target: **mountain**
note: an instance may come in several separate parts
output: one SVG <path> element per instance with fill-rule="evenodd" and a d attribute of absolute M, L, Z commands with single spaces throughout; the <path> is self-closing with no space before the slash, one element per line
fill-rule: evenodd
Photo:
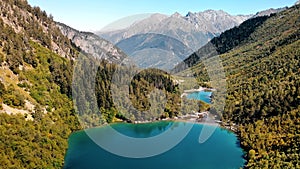
<path fill-rule="evenodd" d="M 189 12 L 186 16 L 181 16 L 178 12 L 170 16 L 167 16 L 159 14 L 155 14 L 148 18 L 136 23 L 125 29 L 117 31 L 109 32 L 101 32 L 97 34 L 102 37 L 108 40 L 115 44 L 134 35 L 140 34 L 151 33 L 160 34 L 172 37 L 180 41 L 190 48 L 194 50 L 198 49 L 209 41 L 213 37 L 221 33 L 226 30 L 238 25 L 247 19 L 252 16 L 241 16 L 243 15 L 236 16 L 232 16 L 225 12 L 220 10 L 220 11 L 207 10 L 207 11 L 197 13 L 193 13 Z"/>
<path fill-rule="evenodd" d="M 229 51 L 242 44 L 247 43 L 245 42 L 249 37 L 250 35 L 268 19 L 268 16 L 264 16 L 262 17 L 258 17 L 250 19 L 244 22 L 239 26 L 226 31 L 219 36 L 214 38 L 208 43 L 202 47 L 197 51 L 191 55 L 181 63 L 176 66 L 173 70 L 175 72 L 179 72 L 195 65 L 203 59 L 211 57 L 219 54 L 223 54 Z"/>
<path fill-rule="evenodd" d="M 154 67 L 167 70 L 173 68 L 174 66 L 182 61 L 194 51 L 188 48 L 188 47 L 178 40 L 165 35 L 150 33 L 144 34 L 135 35 L 127 39 L 124 39 L 115 45 L 123 50 L 138 66 L 143 68 Z"/>
<path fill-rule="evenodd" d="M 248 42 L 250 35 L 268 19 L 272 14 L 274 15 L 287 9 L 289 8 L 279 8 L 277 9 L 270 9 L 263 11 L 259 12 L 255 15 L 241 24 L 239 26 L 226 31 L 219 36 L 218 36 L 214 38 L 209 42 L 187 58 L 173 69 L 174 72 L 178 72 L 183 70 L 189 67 L 191 67 L 198 63 L 202 58 L 207 58 L 217 54 L 223 54 L 233 49 L 239 45 L 243 44 Z"/>
<path fill-rule="evenodd" d="M 138 22 L 132 24 L 130 27 L 134 27 L 135 30 L 130 30 L 127 28 L 123 30 L 108 31 L 102 32 L 98 32 L 95 34 L 99 35 L 105 39 L 106 39 L 115 44 L 119 42 L 120 40 L 129 38 L 130 36 L 135 35 L 140 33 L 144 31 L 145 28 L 151 29 L 154 28 L 165 19 L 169 16 L 157 13 L 150 16 L 151 17 L 142 20 Z M 125 31 L 129 31 L 130 33 L 130 35 L 126 35 Z M 149 31 L 145 31 L 145 33 L 149 33 Z"/>
<path fill-rule="evenodd" d="M 222 33 L 224 31 L 234 27 L 238 25 L 244 21 L 249 18 L 250 15 L 241 15 L 233 16 L 221 10 L 216 11 L 212 10 L 207 10 L 203 12 L 195 13 L 189 12 L 185 17 L 185 19 L 195 26 L 198 29 L 204 32 L 210 32 L 216 34 Z"/>
<path fill-rule="evenodd" d="M 234 28 L 223 33 L 218 37 L 214 38 L 211 42 L 189 57 L 186 62 L 191 67 L 179 73 L 191 75 L 190 70 L 199 81 L 200 85 L 210 85 L 216 83 L 210 82 L 209 74 L 222 71 L 226 74 L 226 80 L 227 88 L 225 104 L 222 121 L 227 123 L 223 125 L 235 126 L 242 146 L 247 153 L 245 157 L 247 161 L 245 168 L 299 168 L 300 164 L 299 157 L 299 146 L 300 112 L 300 74 L 299 70 L 300 56 L 300 21 L 299 16 L 300 10 L 300 6 L 296 5 L 278 13 L 268 16 L 253 18 L 245 22 L 238 27 Z M 219 58 L 224 68 L 212 67 L 208 73 L 204 60 L 213 61 Z M 214 98 L 217 106 L 219 99 L 217 92 Z"/>
<path fill-rule="evenodd" d="M 61 30 L 62 34 L 72 41 L 75 45 L 81 49 L 81 51 L 94 57 L 101 60 L 102 59 L 106 60 L 113 63 L 120 63 L 126 56 L 120 49 L 115 47 L 114 45 L 109 42 L 90 32 L 81 32 L 70 27 L 62 23 L 56 23 L 56 24 L 59 29 Z"/>
<path fill-rule="evenodd" d="M 178 12 L 169 17 L 161 14 L 154 14 L 150 17 L 134 24 L 126 29 L 117 31 L 100 33 L 100 35 L 116 44 L 121 49 L 134 60 L 137 65 L 144 68 L 147 67 L 154 67 L 171 70 L 178 63 L 187 58 L 192 52 L 197 50 L 208 42 L 212 38 L 229 29 L 239 25 L 249 18 L 254 18 L 262 16 L 267 16 L 284 10 L 287 8 L 281 8 L 277 9 L 270 9 L 256 13 L 258 14 L 244 16 L 242 15 L 232 16 L 221 10 L 217 11 L 211 10 L 207 10 L 203 12 L 195 13 L 190 12 L 185 16 L 181 16 Z M 168 42 L 170 47 L 163 50 L 165 51 L 159 50 L 153 52 L 158 44 L 164 44 L 164 40 Z M 179 41 L 185 45 L 180 48 L 176 45 L 177 41 Z M 172 43 L 171 43 L 170 39 L 176 40 Z M 147 39 L 145 35 L 149 35 Z M 171 49 L 171 45 L 175 45 Z M 179 49 L 177 50 L 172 50 L 173 49 Z"/>

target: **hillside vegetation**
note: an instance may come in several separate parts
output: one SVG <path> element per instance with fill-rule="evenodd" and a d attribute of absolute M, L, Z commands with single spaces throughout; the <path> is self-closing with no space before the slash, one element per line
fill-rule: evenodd
<path fill-rule="evenodd" d="M 73 68 L 78 60 L 80 49 L 61 33 L 54 20 L 38 7 L 30 7 L 25 0 L 2 0 L 0 4 L 0 101 L 0 168 L 62 168 L 64 164 L 64 157 L 68 145 L 67 140 L 70 134 L 85 127 L 93 127 L 121 120 L 132 121 L 136 119 L 143 120 L 147 119 L 174 116 L 179 113 L 178 109 L 170 105 L 163 111 L 154 110 L 154 114 L 136 114 L 130 111 L 119 111 L 113 103 L 111 92 L 111 80 L 117 65 L 110 62 L 97 59 L 92 56 L 82 55 L 88 61 L 81 71 Z M 172 104 L 172 98 L 178 98 L 175 85 L 166 73 L 153 70 L 151 77 L 144 74 L 137 75 L 131 86 L 138 86 L 144 90 L 159 88 L 168 93 L 168 97 Z M 76 95 L 76 91 L 72 92 L 72 82 L 75 69 L 78 74 L 86 73 L 84 67 L 90 68 L 90 62 L 97 63 L 95 88 L 89 88 L 91 84 L 86 84 L 87 79 L 80 79 L 83 85 L 73 86 L 78 91 L 82 91 L 80 99 L 84 100 L 83 104 L 78 104 L 74 106 L 72 93 Z M 150 105 L 147 101 L 147 93 L 141 92 L 136 88 L 130 87 L 131 99 L 134 103 L 131 109 L 148 109 Z M 109 45 L 108 59 L 121 62 L 124 56 L 119 52 L 114 56 L 115 51 L 120 51 L 106 41 L 96 38 L 97 42 Z M 95 100 L 89 98 L 96 95 Z M 166 82 L 166 86 L 160 86 Z M 121 101 L 125 100 L 120 96 Z M 156 81 L 153 86 L 152 81 Z"/>
<path fill-rule="evenodd" d="M 227 84 L 227 90 L 226 105 L 223 114 L 223 122 L 238 126 L 238 134 L 243 148 L 248 152 L 246 157 L 248 161 L 246 168 L 300 168 L 299 146 L 300 140 L 300 74 L 300 48 L 300 10 L 299 5 L 290 8 L 284 11 L 266 18 L 266 17 L 249 20 L 244 23 L 239 27 L 226 32 L 219 37 L 214 39 L 211 44 L 215 45 L 217 41 L 221 41 L 222 46 L 218 45 L 212 47 L 222 54 L 220 56 L 226 74 Z M 201 61 L 201 57 L 215 57 L 207 55 L 200 55 L 197 53 L 186 60 L 192 65 L 198 62 L 198 64 L 190 68 L 201 84 L 209 85 L 209 78 L 206 72 L 206 69 Z M 242 25 L 246 25 L 250 26 L 246 28 L 251 31 L 249 35 Z M 247 34 L 243 36 L 243 31 Z"/>
<path fill-rule="evenodd" d="M 68 39 L 62 35 L 51 18 L 37 7 L 31 8 L 26 1 L 20 1 L 2 0 L 0 6 L 0 80 L 0 168 L 62 168 L 65 152 L 67 148 L 67 137 L 74 131 L 80 129 L 74 110 L 71 97 L 72 60 L 77 57 L 77 53 Z"/>

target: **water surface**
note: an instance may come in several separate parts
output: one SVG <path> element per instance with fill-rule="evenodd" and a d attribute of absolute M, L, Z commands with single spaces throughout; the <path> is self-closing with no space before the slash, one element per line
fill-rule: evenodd
<path fill-rule="evenodd" d="M 72 134 L 69 139 L 69 148 L 66 155 L 64 168 L 69 169 L 237 169 L 243 166 L 244 162 L 242 149 L 239 146 L 237 138 L 234 133 L 228 131 L 220 128 L 217 128 L 213 135 L 204 143 L 200 144 L 198 141 L 199 135 L 203 127 L 203 124 L 195 124 L 187 136 L 176 146 L 172 149 L 162 154 L 156 156 L 145 158 L 128 158 L 119 156 L 106 151 L 92 141 L 84 131 L 80 131 Z M 173 122 L 166 121 L 162 122 L 143 124 L 127 124 L 123 123 L 110 125 L 115 129 L 122 134 L 132 137 L 139 138 L 144 138 L 156 136 L 170 128 L 175 130 L 187 124 L 183 122 Z M 105 127 L 90 129 L 104 137 L 109 133 L 105 133 L 108 126 Z M 119 144 L 122 145 L 122 141 L 121 139 Z M 157 146 L 154 142 L 152 146 Z"/>
<path fill-rule="evenodd" d="M 196 92 L 188 93 L 187 98 L 191 99 L 200 100 L 205 102 L 209 104 L 211 103 L 211 98 L 212 92 L 208 91 L 199 91 L 201 92 Z"/>

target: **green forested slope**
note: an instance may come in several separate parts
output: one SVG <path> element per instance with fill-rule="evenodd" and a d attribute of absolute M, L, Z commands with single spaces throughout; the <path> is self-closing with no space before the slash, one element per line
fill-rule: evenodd
<path fill-rule="evenodd" d="M 52 18 L 38 7 L 30 7 L 25 0 L 2 0 L 0 4 L 0 106 L 0 168 L 62 168 L 65 154 L 68 145 L 67 140 L 71 133 L 84 127 L 98 126 L 102 124 L 112 122 L 118 118 L 123 120 L 146 119 L 156 117 L 150 114 L 140 114 L 136 116 L 130 112 L 121 112 L 116 109 L 111 96 L 111 81 L 116 65 L 103 61 L 98 61 L 90 58 L 78 73 L 88 73 L 84 67 L 89 67 L 91 62 L 98 64 L 95 88 L 89 88 L 91 84 L 86 84 L 87 79 L 79 79 L 84 85 L 76 91 L 82 91 L 80 94 L 83 100 L 83 104 L 78 104 L 74 107 L 72 92 L 72 80 L 74 73 L 74 66 L 80 56 L 77 48 L 60 32 Z M 147 90 L 157 87 L 167 81 L 164 91 L 168 91 L 169 98 L 179 97 L 172 80 L 164 73 L 153 70 L 151 76 L 137 75 L 135 81 L 130 85 L 135 85 Z M 146 93 L 137 91 L 131 87 L 132 99 L 136 103 L 135 107 L 142 105 L 145 110 L 148 106 Z M 170 105 L 166 110 L 157 114 L 157 118 L 161 116 L 173 116 L 179 111 Z M 79 124 L 78 115 L 85 113 L 82 119 L 84 123 Z M 156 86 L 151 84 L 153 79 L 157 79 Z M 95 103 L 89 96 L 96 96 Z M 122 96 L 118 98 L 123 102 Z M 85 126 L 85 122 L 90 125 Z M 78 87 L 75 83 L 74 88 Z"/>
<path fill-rule="evenodd" d="M 238 134 L 240 138 L 242 147 L 248 152 L 247 156 L 248 162 L 246 168 L 300 168 L 299 150 L 300 136 L 299 128 L 300 124 L 300 47 L 300 10 L 298 5 L 270 17 L 254 30 L 247 38 L 242 40 L 237 46 L 220 56 L 225 70 L 227 82 L 227 93 L 225 109 L 223 115 L 223 122 L 230 122 L 231 125 L 235 123 L 238 127 Z M 207 84 L 209 77 L 207 77 L 206 70 L 201 61 L 199 64 L 191 68 L 199 80 L 200 84 Z M 224 35 L 219 37 L 225 42 L 233 39 Z M 244 31 L 238 29 L 234 32 Z"/>
<path fill-rule="evenodd" d="M 70 72 L 72 67 L 67 68 L 70 63 L 70 61 L 57 55 L 48 49 L 35 42 L 30 41 L 28 46 L 33 52 L 29 55 L 34 62 L 34 66 L 27 63 L 22 56 L 20 59 L 23 69 L 19 69 L 15 74 L 8 68 L 12 65 L 7 60 L 9 56 L 5 50 L 3 55 L 6 60 L 2 63 L 1 72 L 1 90 L 0 101 L 9 107 L 26 111 L 28 112 L 24 115 L 18 114 L 14 114 L 8 115 L 6 109 L 0 108 L 5 113 L 0 113 L 0 140 L 1 154 L 0 163 L 3 168 L 61 168 L 63 164 L 63 160 L 67 144 L 67 138 L 71 132 L 79 129 L 80 127 L 74 114 L 73 105 L 70 98 L 67 96 L 70 84 L 67 79 L 70 78 Z M 34 106 L 33 110 L 26 107 L 26 101 Z M 15 58 L 19 54 L 14 54 L 10 56 Z M 33 120 L 25 118 L 32 115 Z"/>
<path fill-rule="evenodd" d="M 80 127 L 74 113 L 73 106 L 71 99 L 71 89 L 72 65 L 71 58 L 76 58 L 76 52 L 73 48 L 69 40 L 60 33 L 59 29 L 55 27 L 52 18 L 38 8 L 31 8 L 26 1 L 16 1 L 4 0 L 0 2 L 0 15 L 0 99 L 0 168 L 61 168 L 63 164 L 64 155 L 67 148 L 67 139 L 70 133 L 79 129 Z"/>
<path fill-rule="evenodd" d="M 83 56 L 81 63 L 76 65 L 73 88 L 73 96 L 76 103 L 76 112 L 78 113 L 80 120 L 85 127 L 95 127 L 107 123 L 115 122 L 115 117 L 129 122 L 140 121 L 151 121 L 161 118 L 174 117 L 180 113 L 180 94 L 177 83 L 176 85 L 170 75 L 157 69 L 151 69 L 141 70 L 137 67 L 123 66 L 108 63 L 107 61 L 97 61 Z M 166 107 L 163 109 L 159 109 L 154 105 L 158 105 L 163 98 L 164 94 L 166 97 Z M 160 95 L 152 95 L 154 88 L 160 90 L 164 93 Z M 93 84 L 93 77 L 95 77 L 95 84 Z M 154 96 L 159 96 L 159 98 L 155 98 Z"/>

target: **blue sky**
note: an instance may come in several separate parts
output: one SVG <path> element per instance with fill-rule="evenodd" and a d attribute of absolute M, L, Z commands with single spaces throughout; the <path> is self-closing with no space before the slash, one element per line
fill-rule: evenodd
<path fill-rule="evenodd" d="M 43 0 L 27 0 L 33 6 L 39 6 L 49 14 L 53 15 L 55 20 L 66 24 L 79 30 L 86 31 L 94 31 L 99 30 L 121 18 L 137 14 L 150 13 L 160 13 L 170 15 L 176 12 L 178 12 L 183 15 L 187 14 L 189 11 L 196 12 L 207 10 L 207 9 L 222 10 L 234 15 L 241 14 L 252 14 L 262 10 L 287 6 L 292 6 L 297 0 L 185 0 L 113 0 Z"/>

